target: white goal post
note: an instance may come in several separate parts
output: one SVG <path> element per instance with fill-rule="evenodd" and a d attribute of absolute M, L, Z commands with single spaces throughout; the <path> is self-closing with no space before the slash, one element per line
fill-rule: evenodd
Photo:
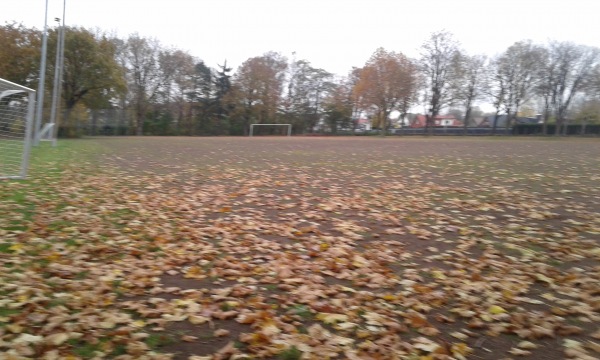
<path fill-rule="evenodd" d="M 292 125 L 290 124 L 260 124 L 256 123 L 258 124 L 252 124 L 250 125 L 250 129 L 249 136 L 252 137 L 254 136 L 254 127 L 257 126 L 287 126 L 287 131 L 286 136 L 291 136 L 292 129 Z"/>
<path fill-rule="evenodd" d="M 17 84 L 1 79 L 0 80 L 0 179 L 22 179 L 26 177 L 32 138 L 33 118 L 35 103 L 35 91 Z"/>

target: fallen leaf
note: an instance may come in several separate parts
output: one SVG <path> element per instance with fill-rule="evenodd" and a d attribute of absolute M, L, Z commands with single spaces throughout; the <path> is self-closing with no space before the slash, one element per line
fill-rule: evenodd
<path fill-rule="evenodd" d="M 316 317 L 316 319 L 320 320 L 327 324 L 333 324 L 337 322 L 345 322 L 348 320 L 348 316 L 343 314 L 327 313 L 317 313 L 315 317 Z"/>
<path fill-rule="evenodd" d="M 531 355 L 531 351 L 524 350 L 517 348 L 513 348 L 508 351 L 508 353 L 509 353 L 516 356 L 527 356 Z"/>
<path fill-rule="evenodd" d="M 45 337 L 44 342 L 50 345 L 58 346 L 62 344 L 67 341 L 69 337 L 68 333 L 55 333 Z"/>
<path fill-rule="evenodd" d="M 218 337 L 222 337 L 226 336 L 230 334 L 230 331 L 225 329 L 218 329 L 213 332 L 213 336 Z"/>
<path fill-rule="evenodd" d="M 503 314 L 501 313 L 506 313 L 506 311 L 505 309 L 501 307 L 496 305 L 493 305 L 488 308 L 488 312 L 494 315 Z"/>

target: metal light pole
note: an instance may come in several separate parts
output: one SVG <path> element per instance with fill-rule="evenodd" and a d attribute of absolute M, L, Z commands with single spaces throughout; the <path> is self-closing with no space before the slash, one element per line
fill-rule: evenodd
<path fill-rule="evenodd" d="M 34 130 L 34 139 L 33 143 L 35 146 L 39 145 L 42 119 L 44 97 L 45 79 L 46 62 L 47 48 L 47 24 L 48 4 L 48 0 L 46 0 L 45 7 L 45 13 L 43 33 L 41 55 L 41 59 L 39 81 L 37 95 L 37 106 Z"/>
<path fill-rule="evenodd" d="M 62 87 L 62 80 L 64 61 L 64 52 L 66 28 L 65 25 L 66 0 L 63 1 L 63 9 L 62 26 L 60 26 L 60 18 L 54 18 L 59 24 L 59 30 L 57 38 L 57 49 L 55 69 L 54 87 L 53 94 L 52 106 L 50 123 L 52 124 L 51 137 L 53 146 L 56 146 L 58 131 L 58 114 L 60 106 L 60 102 Z"/>
<path fill-rule="evenodd" d="M 57 44 L 56 49 L 56 55 L 53 87 L 52 100 L 50 119 L 50 124 L 56 126 L 57 111 L 59 99 L 58 95 L 61 81 L 60 76 L 61 47 L 62 35 L 64 29 L 60 25 L 60 18 L 55 18 L 55 21 L 58 23 L 56 41 Z M 54 131 L 51 132 L 54 134 Z"/>

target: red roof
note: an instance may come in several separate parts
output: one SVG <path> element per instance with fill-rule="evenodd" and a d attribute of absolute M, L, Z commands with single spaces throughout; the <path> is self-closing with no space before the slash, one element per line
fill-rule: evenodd
<path fill-rule="evenodd" d="M 462 122 L 458 120 L 452 115 L 438 115 L 433 118 L 434 123 L 432 124 L 434 127 L 455 126 L 462 126 Z M 426 115 L 416 115 L 415 119 L 412 122 L 410 126 L 412 128 L 422 128 L 426 127 Z"/>

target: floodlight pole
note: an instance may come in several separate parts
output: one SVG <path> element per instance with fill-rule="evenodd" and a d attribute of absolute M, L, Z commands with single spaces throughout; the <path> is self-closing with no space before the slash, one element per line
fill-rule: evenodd
<path fill-rule="evenodd" d="M 45 77 L 46 64 L 47 48 L 47 24 L 48 4 L 48 0 L 46 0 L 45 5 L 45 12 L 43 33 L 41 55 L 41 59 L 39 79 L 38 89 L 37 96 L 37 107 L 35 123 L 34 130 L 34 144 L 35 146 L 39 145 L 42 119 L 44 97 Z"/>
<path fill-rule="evenodd" d="M 58 18 L 54 19 L 59 23 L 59 30 L 57 34 L 57 43 L 54 85 L 51 115 L 50 124 L 52 124 L 51 135 L 52 145 L 56 146 L 57 142 L 58 128 L 58 114 L 60 106 L 60 100 L 62 88 L 62 78 L 64 62 L 64 52 L 65 34 L 66 30 L 65 25 L 66 0 L 63 1 L 63 9 L 62 26 L 60 26 L 60 19 Z"/>
<path fill-rule="evenodd" d="M 56 122 L 58 102 L 59 100 L 58 94 L 60 85 L 60 71 L 61 47 L 62 29 L 60 25 L 60 19 L 55 17 L 55 20 L 58 24 L 56 38 L 56 44 L 57 42 L 56 50 L 56 54 L 54 74 L 53 90 L 52 97 L 52 101 L 50 117 L 50 123 L 54 126 Z M 54 133 L 54 131 L 51 132 Z"/>

